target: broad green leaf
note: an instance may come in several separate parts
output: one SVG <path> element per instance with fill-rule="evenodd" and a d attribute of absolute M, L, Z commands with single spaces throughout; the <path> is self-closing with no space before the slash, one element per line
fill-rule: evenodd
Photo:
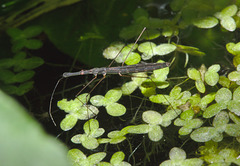
<path fill-rule="evenodd" d="M 137 88 L 138 87 L 134 81 L 129 81 L 131 82 L 124 83 L 121 88 L 123 95 L 129 95 L 134 92 Z"/>
<path fill-rule="evenodd" d="M 217 72 L 213 72 L 208 70 L 205 74 L 205 79 L 204 79 L 207 84 L 211 86 L 215 86 L 218 82 L 219 80 L 219 76 Z"/>
<path fill-rule="evenodd" d="M 33 50 L 41 48 L 43 44 L 40 40 L 34 39 L 28 39 L 30 40 L 26 40 L 25 45 L 26 48 L 31 49 L 35 49 Z"/>
<path fill-rule="evenodd" d="M 228 52 L 234 55 L 239 55 L 240 53 L 240 42 L 237 43 L 237 44 L 230 42 L 226 44 L 226 48 Z"/>
<path fill-rule="evenodd" d="M 240 79 L 240 72 L 238 71 L 234 71 L 228 74 L 228 79 L 232 81 L 239 81 Z"/>
<path fill-rule="evenodd" d="M 16 74 L 12 79 L 13 82 L 16 82 L 21 83 L 26 81 L 32 78 L 35 74 L 35 72 L 31 70 L 27 70 L 29 71 L 24 71 Z"/>
<path fill-rule="evenodd" d="M 229 116 L 232 121 L 237 124 L 240 125 L 240 117 L 236 115 L 233 113 L 229 112 Z"/>
<path fill-rule="evenodd" d="M 214 117 L 213 124 L 214 127 L 218 128 L 218 132 L 219 131 L 223 132 L 227 123 L 229 122 L 229 117 L 227 113 L 228 112 L 222 111 L 220 112 Z"/>
<path fill-rule="evenodd" d="M 13 66 L 15 62 L 14 59 L 10 58 L 4 58 L 0 59 L 0 67 L 1 69 L 5 69 L 9 68 Z"/>
<path fill-rule="evenodd" d="M 121 116 L 125 114 L 126 113 L 126 109 L 122 104 L 116 103 L 112 103 L 108 105 L 107 104 L 106 109 L 107 113 L 112 116 Z"/>
<path fill-rule="evenodd" d="M 87 136 L 84 134 L 78 134 L 76 135 L 71 138 L 71 141 L 76 144 L 81 144 L 82 142 L 85 138 L 83 138 Z"/>
<path fill-rule="evenodd" d="M 115 57 L 119 55 L 121 50 L 124 46 L 124 44 L 122 43 L 116 43 L 114 44 L 113 44 L 107 48 L 103 51 L 103 56 L 107 59 L 112 59 L 117 58 Z M 119 63 L 122 63 L 120 62 L 116 61 Z"/>
<path fill-rule="evenodd" d="M 203 117 L 206 118 L 210 118 L 212 117 L 222 110 L 227 108 L 227 107 L 226 103 L 216 103 L 214 104 L 213 104 L 208 107 L 207 108 L 203 113 Z"/>
<path fill-rule="evenodd" d="M 30 38 L 34 37 L 38 35 L 43 31 L 41 27 L 39 26 L 30 26 L 26 28 L 21 32 L 25 35 L 26 38 Z"/>
<path fill-rule="evenodd" d="M 82 141 L 83 148 L 84 147 L 87 149 L 96 149 L 99 145 L 99 144 L 96 138 L 91 137 L 84 134 L 83 136 L 84 138 Z"/>
<path fill-rule="evenodd" d="M 240 100 L 240 86 L 236 89 L 235 90 L 233 93 L 233 100 Z"/>
<path fill-rule="evenodd" d="M 148 132 L 148 136 L 150 140 L 156 142 L 160 140 L 163 136 L 163 132 L 160 126 L 158 125 L 154 125 L 150 127 L 150 131 Z"/>
<path fill-rule="evenodd" d="M 193 110 L 189 109 L 190 110 L 187 110 L 182 113 L 181 112 L 180 118 L 185 120 L 189 120 L 193 118 L 194 114 L 195 114 Z"/>
<path fill-rule="evenodd" d="M 218 64 L 214 64 L 216 65 L 211 65 L 208 69 L 209 72 L 218 72 L 220 69 L 220 65 Z"/>
<path fill-rule="evenodd" d="M 211 103 L 215 98 L 215 93 L 213 92 L 214 93 L 210 93 L 204 96 L 201 100 L 199 104 L 201 108 L 201 109 L 205 109 L 209 103 Z"/>
<path fill-rule="evenodd" d="M 188 135 L 190 132 L 191 134 L 192 128 L 190 128 L 183 126 L 185 127 L 182 127 L 180 128 L 178 133 L 181 135 Z"/>
<path fill-rule="evenodd" d="M 141 60 L 141 57 L 138 53 L 132 52 L 128 54 L 127 55 L 127 59 L 126 60 L 124 59 L 125 60 L 125 64 L 130 65 L 138 64 Z"/>
<path fill-rule="evenodd" d="M 197 142 L 205 142 L 209 141 L 214 137 L 217 135 L 217 130 L 216 132 L 215 128 L 211 127 L 202 127 L 200 128 L 199 128 L 193 131 L 190 136 L 191 138 L 192 139 Z"/>
<path fill-rule="evenodd" d="M 225 132 L 229 135 L 235 137 L 239 137 L 240 135 L 240 129 L 239 125 L 235 124 L 227 124 L 226 127 Z"/>
<path fill-rule="evenodd" d="M 116 165 L 120 164 L 124 159 L 125 158 L 125 154 L 121 151 L 117 152 L 115 152 L 112 156 L 110 162 L 111 164 Z"/>
<path fill-rule="evenodd" d="M 88 157 L 88 161 L 90 162 L 90 165 L 95 165 L 99 163 L 99 162 L 103 160 L 103 157 L 104 159 L 107 154 L 104 152 L 97 152 L 99 153 L 95 153 L 91 155 Z"/>
<path fill-rule="evenodd" d="M 153 49 L 154 48 L 156 47 L 156 44 L 152 42 L 143 42 L 145 43 L 141 43 L 138 47 L 138 50 L 143 53 L 145 53 L 145 54 L 150 56 L 149 60 L 154 54 Z M 145 58 L 144 60 L 146 60 Z"/>
<path fill-rule="evenodd" d="M 227 30 L 233 32 L 231 31 L 235 31 L 236 27 L 236 23 L 234 19 L 232 17 L 226 16 L 227 17 L 223 17 L 220 22 L 220 23 L 223 27 L 224 28 Z"/>
<path fill-rule="evenodd" d="M 202 80 L 196 80 L 195 83 L 195 85 L 197 89 L 200 93 L 205 93 L 205 89 L 206 91 L 204 83 Z"/>
<path fill-rule="evenodd" d="M 218 90 L 215 96 L 215 101 L 218 103 L 223 102 L 227 102 L 231 100 L 232 98 L 232 92 L 228 89 L 226 88 L 222 88 Z"/>
<path fill-rule="evenodd" d="M 231 5 L 225 8 L 221 11 L 221 15 L 226 16 L 233 16 L 237 13 L 238 7 L 234 4 L 232 5 Z"/>
<path fill-rule="evenodd" d="M 76 124 L 78 119 L 73 115 L 69 114 L 67 115 L 66 116 L 66 117 L 62 120 L 60 124 L 60 128 L 65 131 L 67 131 L 73 128 Z"/>
<path fill-rule="evenodd" d="M 194 20 L 193 24 L 199 28 L 212 28 L 218 24 L 218 20 L 214 17 L 204 17 L 206 18 L 197 19 L 199 20 Z"/>
<path fill-rule="evenodd" d="M 22 63 L 20 65 L 22 69 L 26 69 L 28 70 L 36 68 L 40 66 L 44 63 L 43 59 L 39 57 L 33 57 L 26 59 L 20 62 Z"/>
<path fill-rule="evenodd" d="M 116 102 L 121 98 L 122 94 L 122 93 L 121 89 L 112 89 L 110 90 L 106 93 L 105 98 L 108 100 L 106 101 L 112 102 Z"/>
<path fill-rule="evenodd" d="M 29 81 L 27 82 L 21 83 L 18 87 L 15 92 L 17 96 L 18 95 L 21 96 L 31 90 L 33 87 L 34 82 L 33 81 Z"/>
<path fill-rule="evenodd" d="M 230 87 L 230 83 L 231 83 L 229 79 L 225 76 L 220 76 L 219 79 L 218 83 L 224 87 L 229 88 Z"/>
<path fill-rule="evenodd" d="M 99 107 L 105 105 L 106 105 L 106 103 L 104 99 L 105 99 L 105 97 L 101 95 L 96 95 L 92 97 L 91 97 L 90 101 L 92 105 Z"/>
<path fill-rule="evenodd" d="M 145 111 L 142 115 L 142 117 L 143 121 L 152 125 L 156 125 L 161 124 L 162 120 L 162 118 L 161 114 L 155 111 L 149 110 L 147 111 Z"/>
<path fill-rule="evenodd" d="M 8 30 L 7 28 L 7 33 L 14 41 L 17 40 L 18 40 L 24 37 L 22 34 L 22 30 L 21 30 L 17 28 L 9 28 Z"/>
<path fill-rule="evenodd" d="M 169 158 L 172 160 L 182 160 L 186 159 L 186 152 L 183 150 L 179 148 L 175 147 L 171 149 L 169 153 Z"/>
<path fill-rule="evenodd" d="M 178 118 L 174 121 L 174 125 L 179 126 L 184 126 L 185 122 L 186 121 L 180 118 Z"/>
<path fill-rule="evenodd" d="M 176 49 L 176 46 L 172 44 L 161 44 L 153 48 L 154 52 L 154 54 L 161 55 L 166 55 L 172 52 Z"/>
<path fill-rule="evenodd" d="M 189 165 L 202 166 L 204 162 L 202 159 L 198 158 L 193 158 L 185 160 L 183 165 Z"/>
<path fill-rule="evenodd" d="M 200 80 L 201 79 L 201 75 L 199 71 L 197 69 L 193 68 L 188 68 L 187 73 L 187 74 L 190 79 L 196 80 Z"/>
<path fill-rule="evenodd" d="M 228 102 L 228 107 L 227 107 L 230 111 L 239 116 L 240 116 L 240 101 L 238 100 L 232 100 Z"/>
<path fill-rule="evenodd" d="M 59 141 L 55 138 L 47 134 L 39 123 L 32 118 L 22 106 L 16 101 L 12 98 L 0 91 L 0 124 L 1 128 L 0 147 L 0 160 L 2 166 L 32 166 L 36 165 L 43 166 L 55 166 L 53 165 L 62 166 L 69 166 L 70 164 L 67 160 L 66 156 L 67 148 Z"/>

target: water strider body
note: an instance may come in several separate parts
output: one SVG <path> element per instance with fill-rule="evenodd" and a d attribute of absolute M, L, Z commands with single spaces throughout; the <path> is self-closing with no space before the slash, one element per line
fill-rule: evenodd
<path fill-rule="evenodd" d="M 95 68 L 88 70 L 83 70 L 76 72 L 67 72 L 63 73 L 63 77 L 65 78 L 74 76 L 85 75 L 93 74 L 95 76 L 99 75 L 114 74 L 118 74 L 120 75 L 132 73 L 145 72 L 152 71 L 158 69 L 164 68 L 169 66 L 170 63 L 166 62 L 167 63 L 142 63 L 133 65 L 114 67 L 107 67 Z"/>

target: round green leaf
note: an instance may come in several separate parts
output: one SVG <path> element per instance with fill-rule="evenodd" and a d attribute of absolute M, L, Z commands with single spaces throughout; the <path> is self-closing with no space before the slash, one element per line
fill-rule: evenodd
<path fill-rule="evenodd" d="M 213 86 L 215 86 L 219 80 L 219 76 L 217 72 L 212 72 L 208 70 L 205 74 L 205 81 L 208 85 Z"/>
<path fill-rule="evenodd" d="M 106 109 L 107 113 L 112 116 L 121 116 L 125 114 L 126 110 L 126 108 L 122 105 L 118 103 L 112 103 L 108 105 L 107 104 Z"/>
<path fill-rule="evenodd" d="M 240 72 L 238 71 L 234 71 L 228 74 L 228 79 L 232 81 L 239 81 L 240 79 Z"/>
<path fill-rule="evenodd" d="M 220 76 L 219 79 L 218 83 L 224 87 L 229 88 L 230 87 L 230 83 L 231 83 L 229 79 L 225 76 Z"/>
<path fill-rule="evenodd" d="M 211 28 L 217 25 L 218 24 L 218 20 L 214 17 L 204 17 L 206 18 L 202 18 L 194 21 L 193 24 L 199 28 Z"/>
<path fill-rule="evenodd" d="M 222 88 L 218 90 L 215 96 L 215 101 L 218 103 L 223 102 L 227 102 L 231 100 L 232 98 L 232 92 L 228 89 L 226 88 Z"/>
<path fill-rule="evenodd" d="M 143 121 L 145 121 L 147 123 L 154 125 L 161 124 L 162 120 L 162 118 L 161 114 L 155 111 L 150 110 L 146 111 L 142 114 L 142 116 Z"/>
<path fill-rule="evenodd" d="M 23 34 L 24 34 L 26 38 L 30 38 L 34 37 L 38 35 L 43 31 L 42 28 L 43 27 L 37 26 L 30 26 L 28 27 L 23 30 Z"/>
<path fill-rule="evenodd" d="M 220 69 L 220 65 L 218 64 L 214 64 L 216 65 L 211 65 L 208 69 L 209 72 L 218 72 Z"/>
<path fill-rule="evenodd" d="M 160 126 L 158 125 L 154 125 L 150 127 L 150 131 L 148 132 L 148 136 L 150 140 L 156 142 L 160 140 L 163 136 L 163 132 Z"/>
<path fill-rule="evenodd" d="M 193 68 L 188 68 L 187 73 L 187 74 L 190 79 L 196 80 L 200 80 L 201 79 L 201 75 L 199 71 L 197 69 Z"/>
<path fill-rule="evenodd" d="M 105 97 L 101 95 L 96 95 L 92 97 L 91 97 L 90 101 L 92 105 L 99 107 L 105 105 L 106 104 L 104 98 L 105 100 Z"/>
<path fill-rule="evenodd" d="M 60 124 L 60 128 L 65 131 L 67 131 L 73 128 L 76 124 L 78 119 L 73 115 L 69 114 L 67 115 L 66 116 L 66 117 L 62 120 Z"/>
<path fill-rule="evenodd" d="M 116 102 L 121 98 L 122 94 L 122 93 L 121 89 L 112 89 L 110 90 L 106 93 L 105 98 L 108 100 L 106 101 L 112 102 Z"/>
<path fill-rule="evenodd" d="M 190 128 L 183 126 L 185 127 L 182 127 L 180 128 L 178 133 L 181 135 L 188 135 L 190 132 L 191 134 L 192 128 Z"/>
<path fill-rule="evenodd" d="M 240 116 L 240 101 L 238 100 L 232 100 L 228 102 L 228 107 L 227 107 L 230 111 L 239 116 Z"/>
<path fill-rule="evenodd" d="M 153 48 L 157 47 L 156 46 L 156 44 L 152 42 L 143 42 L 145 43 L 141 43 L 138 47 L 138 50 L 144 54 L 144 56 L 142 55 L 143 60 L 147 60 L 151 58 L 153 56 L 154 56 Z"/>
<path fill-rule="evenodd" d="M 172 160 L 185 160 L 186 158 L 186 152 L 183 150 L 179 148 L 175 147 L 171 149 L 169 153 L 169 158 Z"/>
<path fill-rule="evenodd" d="M 96 131 L 99 127 L 99 124 L 97 120 L 95 119 L 90 119 L 89 121 L 85 122 L 83 128 L 85 133 L 88 135 L 92 132 Z"/>
<path fill-rule="evenodd" d="M 193 110 L 192 109 L 188 109 L 190 110 L 187 110 L 182 113 L 181 112 L 180 118 L 185 120 L 189 120 L 192 119 L 195 114 Z"/>
<path fill-rule="evenodd" d="M 133 65 L 139 63 L 141 61 L 141 57 L 138 53 L 132 52 L 128 54 L 127 55 L 127 59 L 126 60 L 124 59 L 125 60 L 125 64 L 129 65 Z"/>
<path fill-rule="evenodd" d="M 166 55 L 172 52 L 176 49 L 176 46 L 172 44 L 161 44 L 153 48 L 154 52 L 154 54 L 159 55 Z"/>
<path fill-rule="evenodd" d="M 83 120 L 87 120 L 95 116 L 99 113 L 99 110 L 95 107 L 91 105 L 83 105 L 85 106 L 77 107 L 78 109 L 74 112 L 72 112 L 78 119 Z"/>

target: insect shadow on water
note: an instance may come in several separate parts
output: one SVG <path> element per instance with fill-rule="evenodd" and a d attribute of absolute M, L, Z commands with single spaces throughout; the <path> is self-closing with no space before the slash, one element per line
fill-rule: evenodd
<path fill-rule="evenodd" d="M 54 88 L 50 98 L 49 111 L 49 115 L 54 125 L 57 126 L 55 121 L 52 115 L 52 103 L 54 95 L 54 94 L 59 83 L 65 78 L 76 76 L 87 75 L 93 75 L 94 77 L 77 93 L 76 97 L 82 104 L 82 105 L 87 107 L 88 110 L 87 101 L 87 99 L 92 91 L 104 80 L 107 74 L 117 74 L 121 76 L 125 76 L 132 77 L 126 74 L 143 72 L 147 72 L 167 67 L 171 64 L 167 62 L 163 63 L 143 63 L 132 65 L 124 66 L 124 64 L 129 55 L 132 51 L 134 47 L 137 43 L 146 29 L 146 27 L 144 27 L 142 31 L 131 48 L 126 57 L 122 63 L 122 65 L 117 67 L 111 67 L 111 66 L 114 62 L 114 60 L 118 57 L 121 52 L 122 48 L 118 54 L 115 57 L 108 67 L 95 68 L 88 70 L 83 70 L 76 72 L 67 72 L 63 73 L 62 78 L 59 79 L 56 84 Z M 96 84 L 88 93 L 86 96 L 86 101 L 85 103 L 81 100 L 77 98 L 79 94 L 80 94 L 96 79 L 98 75 L 102 75 L 103 76 Z M 154 82 L 153 83 L 156 85 Z"/>

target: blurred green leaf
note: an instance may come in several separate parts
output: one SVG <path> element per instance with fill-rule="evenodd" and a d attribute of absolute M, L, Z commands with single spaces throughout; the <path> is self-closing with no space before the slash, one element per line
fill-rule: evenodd
<path fill-rule="evenodd" d="M 40 125 L 29 116 L 23 108 L 15 101 L 11 98 L 0 91 L 0 105 L 1 109 L 0 114 L 0 122 L 1 128 L 0 130 L 2 135 L 0 138 L 0 154 L 1 166 L 11 166 L 15 165 L 22 166 L 31 166 L 36 165 L 43 166 L 51 166 L 55 165 L 62 166 L 69 166 L 66 156 L 67 148 L 53 137 L 47 135 L 43 130 Z"/>

